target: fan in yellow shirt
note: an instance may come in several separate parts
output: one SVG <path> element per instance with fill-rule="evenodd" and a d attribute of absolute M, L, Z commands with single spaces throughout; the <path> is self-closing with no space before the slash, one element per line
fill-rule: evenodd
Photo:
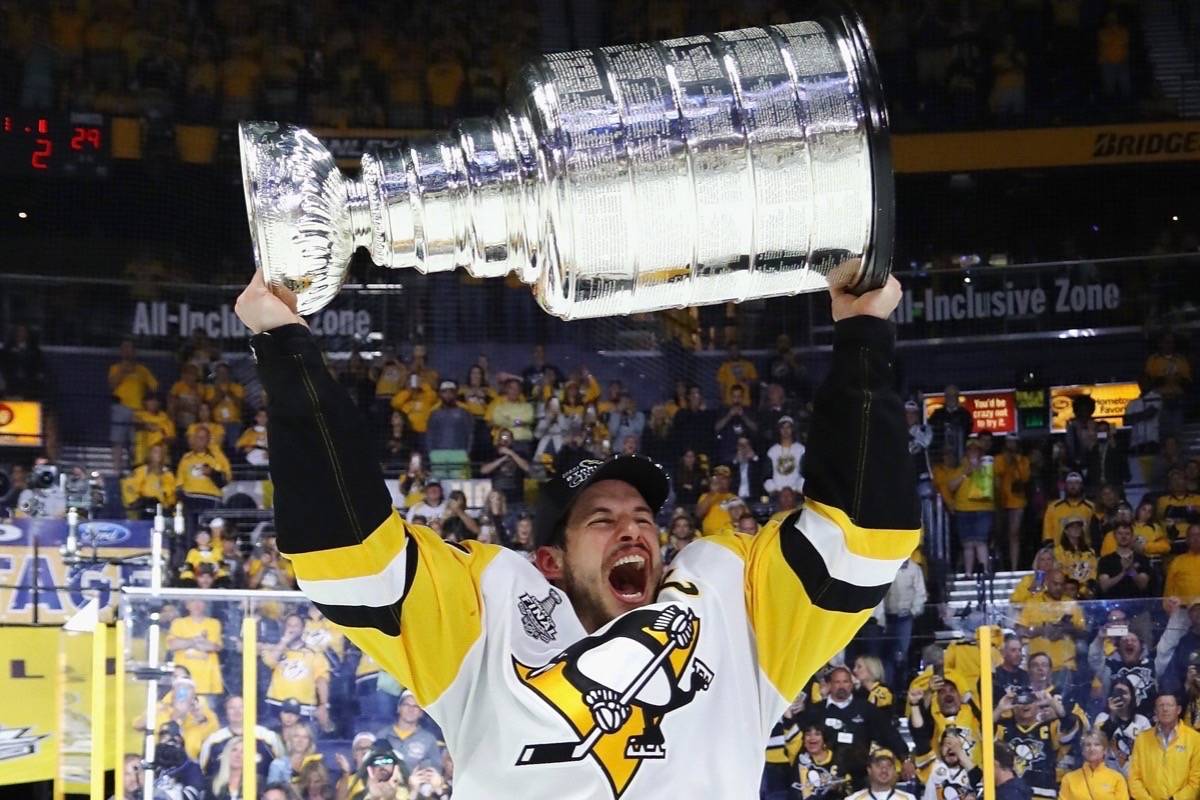
<path fill-rule="evenodd" d="M 269 462 L 269 455 L 267 425 L 268 421 L 266 409 L 260 408 L 255 413 L 254 423 L 245 429 L 235 443 L 235 447 L 247 464 L 259 467 L 266 467 Z"/>
<path fill-rule="evenodd" d="M 1079 582 L 1082 597 L 1090 597 L 1094 592 L 1097 575 L 1098 557 L 1088 544 L 1085 537 L 1083 520 L 1077 516 L 1065 519 L 1063 532 L 1054 550 L 1055 560 L 1065 576 Z"/>
<path fill-rule="evenodd" d="M 132 473 L 121 481 L 122 501 L 131 519 L 145 518 L 154 514 L 157 504 L 168 510 L 176 503 L 176 481 L 175 474 L 165 462 L 165 450 L 162 444 L 149 447 L 146 462 L 135 468 Z"/>
<path fill-rule="evenodd" d="M 438 403 L 437 396 L 431 386 L 422 382 L 417 374 L 411 373 L 408 385 L 394 395 L 391 401 L 391 407 L 404 412 L 409 418 L 413 430 L 420 434 L 424 434 L 427 428 L 429 417 Z"/>
<path fill-rule="evenodd" d="M 198 759 L 204 741 L 219 729 L 219 723 L 216 715 L 204 699 L 197 694 L 191 680 L 187 678 L 175 679 L 172 690 L 160 702 L 156 711 L 156 725 L 159 729 L 174 726 L 173 730 L 177 733 L 188 756 L 193 760 Z M 140 720 L 135 720 L 135 727 L 140 727 Z"/>
<path fill-rule="evenodd" d="M 950 488 L 950 481 L 959 468 L 959 462 L 953 448 L 944 448 L 942 463 L 932 465 L 931 478 L 932 484 L 937 491 L 947 512 L 952 512 L 954 508 L 954 493 Z"/>
<path fill-rule="evenodd" d="M 727 358 L 719 367 L 716 374 L 716 380 L 721 390 L 722 404 L 731 405 L 732 388 L 736 385 L 743 385 L 748 397 L 751 390 L 757 383 L 759 377 L 755 364 L 741 356 L 739 345 L 735 341 L 728 344 Z"/>
<path fill-rule="evenodd" d="M 1002 516 L 1002 532 L 1007 537 L 1010 565 L 1013 570 L 1018 569 L 1021 526 L 1027 504 L 1026 487 L 1030 479 L 1030 463 L 1028 457 L 1020 452 L 1020 440 L 1018 434 L 1012 432 L 1005 437 L 1004 450 L 993 460 L 997 494 L 997 504 Z"/>
<path fill-rule="evenodd" d="M 207 387 L 200 383 L 200 369 L 196 364 L 188 362 L 181 367 L 180 378 L 172 385 L 167 397 L 167 411 L 177 424 L 185 428 L 197 420 L 199 407 L 207 395 Z"/>
<path fill-rule="evenodd" d="M 218 446 L 225 441 L 225 426 L 212 420 L 212 407 L 205 401 L 199 405 L 196 416 L 196 421 L 188 425 L 185 434 L 186 440 L 191 442 L 193 431 L 200 427 L 204 427 L 208 429 L 210 437 L 210 442 Z"/>
<path fill-rule="evenodd" d="M 126 407 L 135 410 L 142 409 L 143 399 L 148 393 L 157 391 L 159 384 L 152 372 L 144 365 L 135 360 L 134 346 L 132 340 L 123 340 L 120 348 L 121 360 L 110 366 L 108 373 L 108 382 L 111 393 Z"/>
<path fill-rule="evenodd" d="M 1044 596 L 1045 576 L 1055 567 L 1055 550 L 1048 544 L 1044 544 L 1034 557 L 1033 569 L 1034 573 L 1026 575 L 1020 579 L 1010 595 L 1009 602 L 1017 606 L 1033 601 L 1041 600 Z"/>
<path fill-rule="evenodd" d="M 1064 594 L 1065 577 L 1061 569 L 1056 568 L 1047 575 L 1044 601 L 1026 604 L 1019 615 L 1016 627 L 1018 634 L 1027 640 L 1029 653 L 1044 652 L 1049 655 L 1055 668 L 1075 670 L 1076 664 L 1076 639 L 1086 636 L 1086 628 L 1083 616 L 1078 604 L 1067 599 Z"/>
<path fill-rule="evenodd" d="M 710 490 L 700 496 L 696 508 L 696 516 L 701 522 L 701 535 L 711 536 L 733 528 L 733 522 L 728 505 L 730 501 L 735 499 L 735 495 L 730 492 L 731 472 L 729 466 L 721 465 L 714 468 L 711 479 Z"/>
<path fill-rule="evenodd" d="M 1164 596 L 1181 598 L 1186 604 L 1195 599 L 1200 598 L 1200 524 L 1191 524 L 1187 530 L 1187 539 L 1188 551 L 1172 559 L 1167 572 Z"/>
<path fill-rule="evenodd" d="M 167 647 L 172 653 L 172 662 L 187 668 L 191 674 L 196 692 L 203 695 L 220 695 L 224 690 L 217 653 L 223 649 L 220 622 L 207 615 L 207 605 L 203 600 L 193 599 L 186 602 L 188 615 L 172 621 L 167 634 Z"/>
<path fill-rule="evenodd" d="M 1164 527 L 1154 520 L 1154 503 L 1142 500 L 1133 516 L 1132 523 L 1134 535 L 1134 550 L 1149 557 L 1168 555 L 1171 551 L 1172 545 Z M 1100 555 L 1104 556 L 1116 552 L 1116 541 L 1112 530 L 1105 533 L 1101 546 Z"/>
<path fill-rule="evenodd" d="M 222 361 L 215 365 L 214 382 L 210 385 L 206 399 L 211 406 L 214 420 L 226 426 L 240 424 L 242 420 L 242 412 L 245 399 L 245 387 L 233 379 L 229 366 Z"/>
<path fill-rule="evenodd" d="M 948 487 L 954 496 L 954 518 L 958 537 L 962 546 L 964 568 L 967 575 L 973 575 L 977 561 L 986 572 L 988 568 L 988 545 L 995 509 L 995 485 L 992 458 L 986 455 L 982 444 L 977 436 L 972 435 L 967 438 L 964 455 L 958 468 L 948 476 Z"/>
<path fill-rule="evenodd" d="M 224 567 L 222 554 L 219 545 L 214 546 L 213 537 L 209 528 L 199 527 L 193 537 L 195 546 L 188 550 L 183 568 L 191 572 L 193 577 L 202 564 L 211 564 L 218 570 Z M 223 527 L 224 521 L 220 518 L 215 518 L 209 522 L 215 527 Z"/>
<path fill-rule="evenodd" d="M 1200 494 L 1188 491 L 1185 470 L 1175 467 L 1168 472 L 1168 492 L 1157 499 L 1156 517 L 1164 526 L 1171 537 L 1178 539 L 1183 537 L 1187 524 L 1200 521 Z"/>
<path fill-rule="evenodd" d="M 463 407 L 476 418 L 484 418 L 488 408 L 498 395 L 487 383 L 486 376 L 481 365 L 475 364 L 468 369 L 466 384 L 462 386 L 460 392 Z"/>
<path fill-rule="evenodd" d="M 1071 516 L 1083 518 L 1085 529 L 1090 529 L 1095 512 L 1093 504 L 1083 497 L 1083 479 L 1079 472 L 1071 472 L 1065 478 L 1065 497 L 1047 505 L 1043 520 L 1043 539 L 1053 541 L 1058 537 L 1063 528 L 1063 521 Z"/>
<path fill-rule="evenodd" d="M 232 477 L 231 466 L 223 453 L 210 446 L 208 429 L 201 427 L 194 430 L 189 443 L 191 448 L 180 460 L 176 472 L 177 488 L 184 497 L 218 501 L 222 496 L 221 489 Z"/>
<path fill-rule="evenodd" d="M 176 426 L 167 413 L 162 409 L 160 400 L 157 395 L 147 394 L 143 400 L 143 408 L 134 412 L 133 417 L 134 440 L 133 463 L 137 465 L 144 463 L 150 446 L 161 444 L 170 447 L 176 437 Z"/>
<path fill-rule="evenodd" d="M 287 700 L 293 698 L 299 702 L 302 716 L 317 719 L 324 727 L 328 722 L 328 709 L 330 670 L 329 663 L 325 656 L 309 648 L 304 642 L 304 621 L 298 614 L 289 614 L 285 620 L 283 633 L 278 643 L 263 645 L 261 649 L 261 658 L 265 666 L 273 670 L 266 695 L 268 705 L 279 707 Z"/>

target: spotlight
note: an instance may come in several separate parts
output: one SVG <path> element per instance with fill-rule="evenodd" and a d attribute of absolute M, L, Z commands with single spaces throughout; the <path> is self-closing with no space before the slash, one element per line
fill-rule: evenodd
<path fill-rule="evenodd" d="M 27 212 L 23 211 L 18 211 L 17 215 L 19 219 L 26 219 L 29 217 L 28 216 Z"/>

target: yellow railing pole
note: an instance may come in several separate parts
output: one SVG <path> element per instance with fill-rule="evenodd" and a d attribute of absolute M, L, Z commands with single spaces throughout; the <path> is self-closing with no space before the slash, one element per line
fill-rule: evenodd
<path fill-rule="evenodd" d="M 244 712 L 244 718 L 242 735 L 243 743 L 242 797 L 253 798 L 258 797 L 256 756 L 257 752 L 256 730 L 257 722 L 257 633 L 256 620 L 251 614 L 242 619 L 242 692 Z"/>
<path fill-rule="evenodd" d="M 125 624 L 118 614 L 115 623 L 115 645 L 114 724 L 113 728 L 114 744 L 114 797 L 120 800 L 124 799 L 124 757 L 126 728 L 125 691 L 126 674 L 125 669 Z"/>
<path fill-rule="evenodd" d="M 106 653 L 107 625 L 98 621 L 92 633 L 91 686 L 91 750 L 89 754 L 90 800 L 105 800 L 104 788 L 106 711 Z"/>
<path fill-rule="evenodd" d="M 65 696 L 67 661 L 66 650 L 66 639 L 70 634 L 60 629 L 58 639 L 58 666 L 55 676 L 55 709 L 56 729 L 53 735 L 55 740 L 55 772 L 52 784 L 53 800 L 65 800 L 65 788 L 63 756 L 63 732 L 65 728 Z"/>
<path fill-rule="evenodd" d="M 982 768 L 984 779 L 984 797 L 990 798 L 995 797 L 995 776 L 994 747 L 995 727 L 993 717 L 992 651 L 990 626 L 985 625 L 978 628 L 978 639 L 980 651 L 981 719 L 982 757 Z"/>

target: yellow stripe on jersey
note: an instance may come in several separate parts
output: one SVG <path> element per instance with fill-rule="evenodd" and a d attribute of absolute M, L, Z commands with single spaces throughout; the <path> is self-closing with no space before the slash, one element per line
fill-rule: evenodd
<path fill-rule="evenodd" d="M 768 523 L 757 535 L 727 534 L 707 537 L 702 541 L 718 544 L 739 556 L 745 563 L 747 611 L 755 635 L 760 669 L 779 694 L 791 702 L 831 653 L 845 648 L 879 600 L 874 595 L 887 588 L 872 584 L 852 585 L 844 575 L 834 576 L 816 566 L 815 571 L 827 576 L 816 585 L 805 586 L 804 580 L 784 556 L 781 536 L 806 536 L 799 528 L 782 532 L 780 523 Z M 897 541 L 894 552 L 912 553 L 919 537 L 919 531 L 892 532 Z M 826 564 L 844 562 L 846 554 L 819 551 Z M 822 643 L 820 648 L 806 648 L 797 644 L 805 641 Z"/>
<path fill-rule="evenodd" d="M 416 548 L 415 570 L 408 593 L 398 609 L 400 635 L 391 636 L 373 627 L 350 628 L 341 626 L 359 647 L 402 685 L 411 690 L 422 705 L 429 705 L 436 701 L 456 679 L 469 650 L 481 638 L 483 605 L 480 585 L 483 572 L 503 548 L 468 540 L 460 546 L 449 545 L 428 528 L 400 526 L 407 529 L 410 545 Z"/>
<path fill-rule="evenodd" d="M 406 526 L 394 511 L 360 543 L 331 549 L 299 553 L 284 553 L 294 566 L 297 576 L 307 581 L 337 580 L 375 575 L 395 560 L 403 551 L 407 538 L 405 534 Z"/>

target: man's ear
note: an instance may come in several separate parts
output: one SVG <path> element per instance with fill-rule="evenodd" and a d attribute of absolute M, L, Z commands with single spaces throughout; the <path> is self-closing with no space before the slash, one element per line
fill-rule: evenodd
<path fill-rule="evenodd" d="M 540 546 L 535 550 L 533 564 L 547 580 L 552 581 L 561 579 L 563 575 L 563 549 L 557 546 Z"/>

